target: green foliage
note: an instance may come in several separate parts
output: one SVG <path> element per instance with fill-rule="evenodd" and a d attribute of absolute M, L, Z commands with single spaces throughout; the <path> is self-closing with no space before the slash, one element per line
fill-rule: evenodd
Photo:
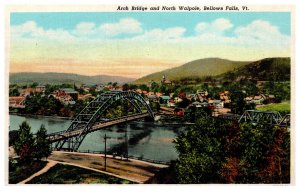
<path fill-rule="evenodd" d="M 19 96 L 20 94 L 18 90 L 19 89 L 13 88 L 11 89 L 9 89 L 9 94 L 10 98 L 12 96 Z"/>
<path fill-rule="evenodd" d="M 38 85 L 38 83 L 36 82 L 33 83 L 29 86 L 32 88 L 36 88 Z"/>
<path fill-rule="evenodd" d="M 186 132 L 180 134 L 175 140 L 176 148 L 179 153 L 179 158 L 175 167 L 178 183 L 290 183 L 290 135 L 286 128 L 278 127 L 263 123 L 255 125 L 248 123 L 244 123 L 240 125 L 234 122 L 217 120 L 209 116 L 201 116 L 196 122 L 195 126 L 190 127 Z"/>
<path fill-rule="evenodd" d="M 19 136 L 19 131 L 17 130 L 13 130 L 9 131 L 9 146 L 12 146 L 16 144 L 14 143 L 18 140 Z"/>
<path fill-rule="evenodd" d="M 260 106 L 261 107 L 257 108 L 257 110 L 268 111 L 277 111 L 281 113 L 281 115 L 290 114 L 291 112 L 291 106 L 290 101 L 286 101 L 286 102 L 271 104 Z"/>
<path fill-rule="evenodd" d="M 27 97 L 25 103 L 25 107 L 26 105 L 24 112 L 29 114 L 46 115 L 58 115 L 60 111 L 60 110 L 63 106 L 60 101 L 56 99 L 52 96 L 42 96 L 42 95 L 38 93 Z"/>
<path fill-rule="evenodd" d="M 111 85 L 115 88 L 116 88 L 118 84 L 118 82 L 115 82 Z"/>
<path fill-rule="evenodd" d="M 93 96 L 95 97 L 100 93 L 96 91 L 96 87 L 94 86 L 90 88 L 89 93 Z"/>
<path fill-rule="evenodd" d="M 159 84 L 155 82 L 152 82 L 150 88 L 151 91 L 154 92 L 159 92 Z"/>
<path fill-rule="evenodd" d="M 84 94 L 85 92 L 86 91 L 82 88 L 80 88 L 78 89 L 77 90 L 79 94 Z"/>
<path fill-rule="evenodd" d="M 291 72 L 290 71 L 291 69 L 290 58 L 267 58 L 258 61 L 252 62 L 237 69 L 238 70 L 231 71 L 222 75 L 220 75 L 220 78 L 229 81 L 235 81 L 242 78 L 255 80 L 268 81 L 290 81 L 290 76 Z"/>
<path fill-rule="evenodd" d="M 282 101 L 283 100 L 290 100 L 291 93 L 290 82 L 274 82 L 270 81 L 265 83 L 264 84 L 262 89 L 265 94 L 272 94 L 276 97 L 278 102 Z"/>
<path fill-rule="evenodd" d="M 135 84 L 129 84 L 129 88 L 130 90 L 134 90 L 138 89 L 138 86 Z"/>
<path fill-rule="evenodd" d="M 47 131 L 43 124 L 40 128 L 38 131 L 37 131 L 35 140 L 34 151 L 34 157 L 38 160 L 42 159 L 44 157 L 48 157 L 51 153 L 50 144 L 48 139 L 47 141 Z"/>
<path fill-rule="evenodd" d="M 237 178 L 240 182 L 245 183 L 289 183 L 290 181 L 290 136 L 285 128 L 276 127 L 264 124 L 253 125 L 251 124 L 241 124 L 241 141 L 242 153 L 240 158 L 240 162 L 239 166 L 240 174 Z"/>
<path fill-rule="evenodd" d="M 128 91 L 129 89 L 129 85 L 126 83 L 122 85 L 122 90 L 124 91 Z"/>
<path fill-rule="evenodd" d="M 227 87 L 227 88 L 229 92 L 229 96 L 231 100 L 231 111 L 237 114 L 241 114 L 243 113 L 245 109 L 246 103 L 244 99 L 246 96 L 247 95 L 243 92 L 242 87 L 240 84 L 232 84 L 232 85 Z"/>
<path fill-rule="evenodd" d="M 33 184 L 75 184 L 84 183 L 88 184 L 89 183 L 110 184 L 129 184 L 133 182 L 126 180 L 118 178 L 108 175 L 81 168 L 75 167 L 74 166 L 57 164 L 53 167 L 46 173 L 34 178 L 28 183 Z"/>
<path fill-rule="evenodd" d="M 160 110 L 160 104 L 157 102 L 150 102 L 150 106 L 152 110 L 152 111 L 157 112 Z"/>
<path fill-rule="evenodd" d="M 74 117 L 75 115 L 80 113 L 86 105 L 85 101 L 81 100 L 77 100 L 75 104 L 73 105 L 69 105 L 65 107 L 68 110 L 70 110 L 69 115 L 70 116 Z"/>
<path fill-rule="evenodd" d="M 13 160 L 10 160 L 9 167 L 9 184 L 16 184 L 31 176 L 33 174 L 37 172 L 43 168 L 48 163 L 44 161 L 38 161 L 22 162 L 17 162 Z"/>
<path fill-rule="evenodd" d="M 19 133 L 18 131 L 19 138 L 15 141 L 14 148 L 16 152 L 20 157 L 20 161 L 23 162 L 28 162 L 33 158 L 32 154 L 34 149 L 34 140 L 33 135 L 31 132 L 31 128 L 27 123 L 25 120 L 19 127 Z"/>
<path fill-rule="evenodd" d="M 47 131 L 43 124 L 36 134 L 36 137 L 33 137 L 33 135 L 31 132 L 31 128 L 27 123 L 25 120 L 20 126 L 19 130 L 18 131 L 18 137 L 13 144 L 13 146 L 16 152 L 20 157 L 20 162 L 27 162 L 32 161 L 33 157 L 39 160 L 44 157 L 48 157 L 51 153 L 49 140 L 48 142 L 47 137 Z"/>
<path fill-rule="evenodd" d="M 149 87 L 145 84 L 141 84 L 137 86 L 139 87 L 138 88 L 142 90 L 149 91 Z"/>
<path fill-rule="evenodd" d="M 176 138 L 175 142 L 177 151 L 179 152 L 179 160 L 176 165 L 177 177 L 179 183 L 217 183 L 221 180 L 218 179 L 218 171 L 221 166 L 222 158 L 220 155 L 222 149 L 221 146 L 221 141 L 217 139 L 218 132 L 217 134 L 218 129 L 214 129 L 216 124 L 213 118 L 209 116 L 203 116 L 197 120 L 196 125 L 189 128 L 187 132 L 183 133 Z"/>

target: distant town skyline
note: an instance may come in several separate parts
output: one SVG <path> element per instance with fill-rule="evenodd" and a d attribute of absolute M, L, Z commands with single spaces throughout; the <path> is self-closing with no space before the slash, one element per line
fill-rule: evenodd
<path fill-rule="evenodd" d="M 290 12 L 241 12 L 237 13 L 229 12 L 157 12 L 153 13 L 149 12 L 126 12 L 120 13 L 106 12 L 18 12 L 10 14 L 10 72 L 56 72 L 73 73 L 85 75 L 107 75 L 137 78 L 166 69 L 178 66 L 193 60 L 212 57 L 216 57 L 238 61 L 253 61 L 268 57 L 290 57 L 291 47 L 291 23 Z"/>

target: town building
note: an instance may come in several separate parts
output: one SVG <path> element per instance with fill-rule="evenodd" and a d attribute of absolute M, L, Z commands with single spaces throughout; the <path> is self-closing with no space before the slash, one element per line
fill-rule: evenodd
<path fill-rule="evenodd" d="M 24 96 L 25 97 L 31 94 L 38 93 L 42 93 L 42 94 L 46 91 L 46 87 L 41 85 L 38 86 L 34 88 L 25 88 L 21 89 L 23 88 L 18 89 L 18 91 L 20 94 L 20 96 Z"/>
<path fill-rule="evenodd" d="M 222 101 L 226 104 L 231 103 L 231 101 L 229 97 L 229 91 L 225 91 L 223 92 L 219 92 L 219 96 L 221 101 Z"/>
<path fill-rule="evenodd" d="M 161 81 L 161 84 L 168 85 L 172 85 L 172 81 L 168 80 L 167 80 L 165 75 L 163 75 L 163 77 Z"/>
<path fill-rule="evenodd" d="M 148 100 L 152 102 L 158 102 L 158 97 L 155 95 L 147 95 Z"/>
<path fill-rule="evenodd" d="M 174 112 L 175 115 L 183 117 L 185 113 L 184 109 L 180 108 L 176 108 L 175 107 Z"/>
<path fill-rule="evenodd" d="M 54 94 L 56 97 L 60 97 L 68 95 L 72 97 L 74 101 L 78 100 L 78 97 L 79 93 L 73 89 L 71 88 L 62 88 L 60 89 L 55 91 Z"/>
<path fill-rule="evenodd" d="M 78 92 L 71 88 L 61 88 L 63 89 L 56 90 L 52 95 L 52 96 L 60 101 L 64 104 L 66 105 L 71 104 L 71 105 L 75 104 L 75 103 L 78 99 L 79 95 Z"/>
<path fill-rule="evenodd" d="M 160 104 L 168 104 L 168 103 L 171 98 L 169 96 L 163 95 L 159 97 Z"/>
<path fill-rule="evenodd" d="M 224 108 L 224 102 L 220 100 L 210 100 L 208 101 L 209 105 L 210 106 L 216 109 Z"/>
<path fill-rule="evenodd" d="M 22 96 L 12 96 L 14 97 L 9 97 L 9 107 L 14 108 L 25 108 L 25 101 L 26 97 Z"/>

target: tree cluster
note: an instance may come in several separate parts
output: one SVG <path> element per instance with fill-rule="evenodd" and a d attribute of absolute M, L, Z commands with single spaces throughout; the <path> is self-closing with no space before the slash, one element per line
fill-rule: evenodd
<path fill-rule="evenodd" d="M 63 106 L 60 101 L 56 99 L 52 96 L 44 96 L 39 93 L 35 93 L 37 94 L 33 94 L 27 97 L 25 103 L 26 107 L 24 110 L 24 112 L 29 114 L 46 115 L 58 115 L 60 111 L 60 110 Z"/>
<path fill-rule="evenodd" d="M 47 139 L 47 131 L 43 124 L 37 132 L 35 137 L 31 131 L 31 127 L 28 125 L 26 121 L 24 121 L 20 126 L 18 132 L 18 137 L 14 138 L 15 139 L 13 143 L 11 143 L 13 146 L 16 152 L 19 156 L 20 158 L 20 162 L 29 162 L 33 160 L 34 158 L 38 160 L 42 159 L 44 157 L 48 157 L 51 153 L 50 144 L 48 140 Z"/>
<path fill-rule="evenodd" d="M 269 125 L 264 123 L 255 125 L 248 123 L 240 124 L 233 122 L 215 119 L 209 116 L 203 116 L 197 119 L 195 126 L 190 127 L 186 132 L 180 134 L 175 140 L 176 148 L 179 153 L 179 158 L 175 166 L 177 179 L 179 183 L 290 183 L 290 135 L 286 128 Z"/>

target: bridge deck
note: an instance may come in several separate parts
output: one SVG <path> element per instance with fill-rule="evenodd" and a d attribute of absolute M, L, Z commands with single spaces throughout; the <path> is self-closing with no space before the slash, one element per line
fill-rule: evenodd
<path fill-rule="evenodd" d="M 87 132 L 91 132 L 99 130 L 110 126 L 122 123 L 139 119 L 144 118 L 149 116 L 149 113 L 141 113 L 143 114 L 138 114 L 127 116 L 120 118 L 112 120 L 99 122 L 92 126 L 92 128 Z M 48 135 L 48 138 L 50 142 L 56 142 L 60 140 L 62 140 L 80 135 L 84 129 L 84 127 L 81 129 L 79 129 L 67 132 L 68 131 L 64 131 L 53 133 Z"/>

